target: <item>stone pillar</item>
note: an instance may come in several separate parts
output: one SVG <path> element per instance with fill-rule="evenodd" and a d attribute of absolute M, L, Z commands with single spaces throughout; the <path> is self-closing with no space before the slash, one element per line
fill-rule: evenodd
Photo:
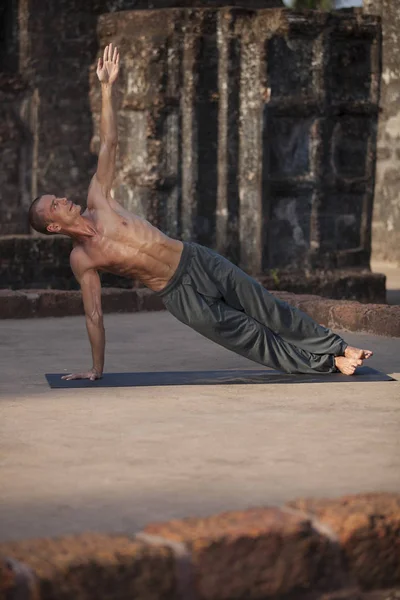
<path fill-rule="evenodd" d="M 378 132 L 378 156 L 376 174 L 375 196 L 372 229 L 372 255 L 375 260 L 394 262 L 400 267 L 400 39 L 399 35 L 400 21 L 400 8 L 397 2 L 390 0 L 364 0 L 364 11 L 381 16 L 383 32 L 381 108 Z"/>
<path fill-rule="evenodd" d="M 17 75 L 0 74 L 0 138 L 2 146 L 0 157 L 0 235 L 24 234 L 29 232 L 27 213 L 30 204 L 34 177 L 35 145 L 37 126 L 37 94 Z"/>
<path fill-rule="evenodd" d="M 99 47 L 112 40 L 120 46 L 124 60 L 119 92 L 121 137 L 119 174 L 114 193 L 133 210 L 164 228 L 167 233 L 214 247 L 252 273 L 285 272 L 298 273 L 301 278 L 309 269 L 369 268 L 370 240 L 375 161 L 375 146 L 380 70 L 380 30 L 377 18 L 346 13 L 298 13 L 280 10 L 223 9 L 164 10 L 115 13 L 101 16 L 98 27 Z M 90 89 L 96 132 L 100 105 L 99 90 L 94 78 Z"/>

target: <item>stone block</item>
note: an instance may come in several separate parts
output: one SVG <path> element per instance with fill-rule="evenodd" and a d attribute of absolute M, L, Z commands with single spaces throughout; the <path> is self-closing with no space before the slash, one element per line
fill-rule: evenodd
<path fill-rule="evenodd" d="M 336 327 L 335 323 L 341 323 L 341 326 L 352 331 L 369 331 L 373 321 L 375 330 L 378 335 L 389 336 L 397 335 L 400 330 L 400 306 L 374 305 L 368 304 L 364 305 L 360 305 L 356 311 L 354 309 L 354 303 L 348 302 L 341 302 L 334 306 L 331 311 L 332 327 Z"/>
<path fill-rule="evenodd" d="M 343 28 L 337 32 L 332 32 L 330 37 L 328 65 L 327 66 L 327 89 L 328 97 L 331 102 L 344 102 L 347 100 L 359 100 L 368 101 L 370 96 L 371 80 L 371 46 L 373 42 L 373 37 L 357 38 L 351 22 L 349 23 L 348 32 L 343 32 Z"/>
<path fill-rule="evenodd" d="M 102 307 L 104 314 L 108 313 L 135 312 L 141 310 L 140 298 L 137 290 L 120 290 L 113 288 L 107 288 L 102 290 Z"/>
<path fill-rule="evenodd" d="M 248 599 L 291 597 L 313 590 L 334 589 L 340 586 L 346 577 L 340 555 L 334 543 L 314 529 L 306 518 L 272 508 L 268 509 L 252 509 L 245 511 L 229 512 L 203 519 L 186 519 L 148 525 L 143 532 L 168 540 L 184 543 L 190 552 L 193 569 L 193 578 L 198 596 L 203 600 Z"/>
<path fill-rule="evenodd" d="M 378 305 L 376 308 L 375 305 L 368 305 L 368 309 L 363 325 L 365 331 L 373 323 L 380 335 L 389 336 L 397 335 L 400 330 L 400 306 L 392 306 Z"/>
<path fill-rule="evenodd" d="M 12 579 L 13 563 L 17 569 L 19 565 L 12 562 L 7 564 L 7 557 L 19 562 L 32 570 L 34 577 L 30 586 L 33 590 L 32 596 L 24 595 L 31 600 L 105 600 L 111 597 L 120 600 L 135 598 L 142 600 L 166 600 L 174 595 L 175 581 L 173 560 L 170 549 L 162 547 L 154 548 L 122 536 L 110 536 L 92 533 L 56 539 L 38 539 L 0 544 L 0 556 L 4 557 L 0 563 L 7 577 L 6 582 L 11 597 L 14 592 Z"/>
<path fill-rule="evenodd" d="M 137 289 L 136 292 L 138 310 L 143 311 L 154 311 L 165 310 L 165 307 L 160 297 L 156 295 L 148 289 Z"/>
<path fill-rule="evenodd" d="M 362 588 L 366 589 L 395 587 L 400 585 L 400 500 L 397 494 L 380 493 L 357 496 L 346 496 L 342 498 L 333 500 L 326 500 L 304 499 L 289 503 L 289 506 L 300 510 L 310 515 L 316 516 L 321 522 L 329 526 L 338 537 L 350 569 Z"/>
<path fill-rule="evenodd" d="M 46 290 L 36 289 L 12 291 L 0 289 L 0 319 L 16 318 L 20 319 L 29 318 L 58 317 L 84 315 L 84 311 L 81 292 L 77 290 Z M 104 314 L 111 313 L 128 313 L 140 311 L 152 311 L 165 310 L 161 298 L 148 289 L 130 289 L 102 288 L 102 309 Z"/>
<path fill-rule="evenodd" d="M 323 250 L 329 249 L 333 251 L 355 249 L 361 247 L 361 231 L 363 207 L 365 199 L 363 194 L 349 194 L 337 192 L 335 193 L 327 194 L 325 202 L 320 206 L 319 217 L 319 224 L 320 242 Z"/>
<path fill-rule="evenodd" d="M 368 144 L 370 143 L 371 131 L 371 122 L 369 118 L 362 116 L 345 116 L 331 121 L 331 158 L 333 171 L 332 175 L 337 178 L 345 180 L 351 179 L 352 181 L 365 178 L 367 174 Z"/>
<path fill-rule="evenodd" d="M 312 203 L 311 194 L 296 195 L 288 196 L 276 193 L 271 203 L 271 210 L 269 218 L 269 228 L 270 232 L 266 239 L 268 246 L 267 256 L 269 256 L 268 267 L 272 269 L 277 268 L 302 270 L 307 260 L 309 247 L 311 207 Z"/>
<path fill-rule="evenodd" d="M 312 600 L 399 600 L 398 537 L 400 498 L 395 494 L 366 494 L 335 499 L 298 499 L 283 508 L 262 508 L 222 513 L 205 518 L 193 518 L 150 524 L 133 539 L 127 536 L 89 533 L 52 539 L 36 539 L 0 543 L 0 593 L 7 598 L 24 598 L 28 600 L 98 600 L 109 599 L 166 600 L 178 598 L 197 598 L 201 600 L 258 600 L 265 598 Z"/>
<path fill-rule="evenodd" d="M 301 176 L 307 176 L 312 168 L 311 159 L 311 153 L 312 131 L 316 121 L 315 117 L 303 118 L 284 117 L 277 115 L 275 116 L 268 114 L 264 131 L 264 135 L 265 145 L 269 145 L 270 174 L 271 178 L 291 178 Z"/>
<path fill-rule="evenodd" d="M 30 295 L 20 291 L 16 292 L 9 290 L 0 290 L 0 318 L 4 319 L 17 318 L 30 318 L 34 316 L 37 299 L 37 294 Z"/>
<path fill-rule="evenodd" d="M 271 96 L 274 100 L 276 97 L 287 96 L 299 98 L 306 96 L 313 96 L 315 93 L 315 83 L 313 75 L 313 71 L 309 67 L 313 60 L 313 44 L 311 39 L 306 44 L 304 37 L 290 37 L 274 36 L 266 41 L 266 50 L 268 58 L 267 67 L 267 78 L 268 84 L 271 89 Z M 285 64 L 285 69 L 281 69 L 283 64 Z"/>
<path fill-rule="evenodd" d="M 367 592 L 355 587 L 351 587 L 346 589 L 322 595 L 318 600 L 400 600 L 400 589 L 390 589 L 376 590 Z"/>
<path fill-rule="evenodd" d="M 322 299 L 314 296 L 309 299 L 305 296 L 300 296 L 296 303 L 297 307 L 313 318 L 316 322 L 329 328 L 331 327 L 331 317 L 332 303 L 328 300 L 325 301 Z M 288 299 L 290 305 L 292 301 L 292 298 Z"/>
<path fill-rule="evenodd" d="M 40 293 L 37 303 L 35 316 L 42 317 L 40 316 L 60 317 L 68 315 L 73 316 L 84 314 L 83 305 L 81 294 L 79 291 L 49 290 L 49 291 Z"/>

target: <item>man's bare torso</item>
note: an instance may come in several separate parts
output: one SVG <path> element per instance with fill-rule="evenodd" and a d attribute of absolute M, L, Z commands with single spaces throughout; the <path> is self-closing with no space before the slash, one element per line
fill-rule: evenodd
<path fill-rule="evenodd" d="M 183 243 L 167 236 L 147 221 L 136 215 L 131 213 L 113 199 L 106 199 L 100 190 L 91 190 L 95 195 L 96 201 L 91 203 L 96 207 L 86 209 L 82 215 L 93 224 L 96 234 L 76 243 L 72 253 L 78 253 L 78 259 L 85 269 L 92 269 L 108 272 L 132 279 L 136 279 L 155 292 L 163 289 L 171 278 L 178 267 L 183 248 Z"/>

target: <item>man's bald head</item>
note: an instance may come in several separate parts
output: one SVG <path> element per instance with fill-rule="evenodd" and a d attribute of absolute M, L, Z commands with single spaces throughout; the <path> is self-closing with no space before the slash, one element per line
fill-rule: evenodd
<path fill-rule="evenodd" d="M 52 234 L 47 229 L 49 222 L 46 217 L 44 209 L 41 205 L 41 200 L 46 196 L 40 195 L 34 199 L 30 206 L 28 215 L 30 226 L 38 232 L 43 234 L 50 235 Z"/>
<path fill-rule="evenodd" d="M 44 194 L 34 199 L 29 210 L 29 221 L 31 226 L 38 232 L 48 235 L 61 233 L 60 234 L 70 235 L 78 229 L 81 219 L 81 206 L 72 202 L 65 197 L 58 197 L 52 194 Z"/>

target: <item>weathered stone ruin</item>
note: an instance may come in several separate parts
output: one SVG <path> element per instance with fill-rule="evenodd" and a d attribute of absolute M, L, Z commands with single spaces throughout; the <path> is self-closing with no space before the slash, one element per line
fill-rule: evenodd
<path fill-rule="evenodd" d="M 68 265 L 68 240 L 30 236 L 23 217 L 32 196 L 47 192 L 64 194 L 84 204 L 87 187 L 96 164 L 97 130 L 100 102 L 94 67 L 99 49 L 111 40 L 120 46 L 124 61 L 118 89 L 120 140 L 117 178 L 114 191 L 119 200 L 175 237 L 194 240 L 216 249 L 274 288 L 317 292 L 336 297 L 354 297 L 365 301 L 384 300 L 384 277 L 369 272 L 380 72 L 380 19 L 355 12 L 319 13 L 257 8 L 266 2 L 253 3 L 253 8 L 177 8 L 110 12 L 109 3 L 78 7 L 78 1 L 47 4 L 45 30 L 40 0 L 19 0 L 19 72 L 14 75 L 17 89 L 2 92 L 9 101 L 0 125 L 14 132 L 1 168 L 7 185 L 0 188 L 1 234 L 29 234 L 24 238 L 6 237 L 0 241 L 3 259 L 0 269 L 1 287 L 75 287 Z M 106 277 L 105 284 L 122 284 L 113 277 Z"/>
<path fill-rule="evenodd" d="M 372 228 L 372 248 L 374 259 L 393 263 L 400 266 L 400 104 L 399 100 L 400 88 L 400 38 L 399 34 L 400 22 L 400 4 L 391 0 L 364 0 L 364 10 L 382 17 L 383 38 L 382 59 L 383 65 L 381 87 L 380 111 L 377 146 L 377 160 L 376 179 Z"/>

